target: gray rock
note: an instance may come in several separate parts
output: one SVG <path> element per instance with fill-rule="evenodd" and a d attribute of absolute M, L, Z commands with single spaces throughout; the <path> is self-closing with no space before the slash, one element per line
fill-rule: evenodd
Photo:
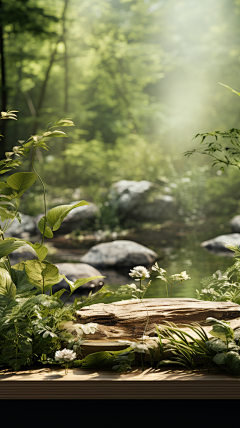
<path fill-rule="evenodd" d="M 201 243 L 201 246 L 211 251 L 220 252 L 228 252 L 233 254 L 233 252 L 225 247 L 226 244 L 237 245 L 235 244 L 240 245 L 240 234 L 238 233 L 234 233 L 232 234 L 222 235 L 212 239 L 205 241 Z"/>
<path fill-rule="evenodd" d="M 144 205 L 144 207 L 138 206 L 134 208 L 131 214 L 132 217 L 140 220 L 141 221 L 150 221 L 152 220 L 159 221 L 170 218 L 171 216 L 172 209 L 174 205 L 174 198 L 169 195 L 159 195 L 152 201 L 154 202 L 149 202 Z"/>
<path fill-rule="evenodd" d="M 98 276 L 103 275 L 99 271 L 92 266 L 84 263 L 59 263 L 55 264 L 58 268 L 60 274 L 64 274 L 69 280 L 74 281 L 80 278 L 86 278 L 94 276 Z M 87 283 L 80 287 L 80 289 L 93 289 L 102 287 L 104 284 L 104 278 L 100 278 L 91 281 Z M 60 289 L 63 287 L 69 290 L 69 286 L 64 279 L 59 283 Z"/>
<path fill-rule="evenodd" d="M 21 223 L 16 219 L 15 218 L 9 228 L 4 234 L 5 237 L 15 237 L 19 238 L 26 239 L 28 240 L 29 236 L 34 235 L 38 233 L 37 222 L 35 217 L 20 213 Z"/>
<path fill-rule="evenodd" d="M 139 181 L 140 182 L 135 181 L 121 180 L 113 185 L 110 191 L 110 204 L 115 206 L 120 214 L 126 218 L 130 217 L 140 221 L 146 221 L 157 220 L 161 221 L 169 218 L 171 214 L 175 199 L 170 195 L 165 195 L 160 192 L 161 187 L 157 186 L 150 182 L 145 180 Z"/>
<path fill-rule="evenodd" d="M 117 203 L 120 211 L 125 213 L 130 211 L 140 203 L 142 199 L 149 191 L 153 184 L 150 182 L 145 180 L 139 181 L 120 180 L 119 182 L 114 183 L 110 191 L 111 203 Z"/>
<path fill-rule="evenodd" d="M 126 240 L 119 240 L 117 241 L 102 243 L 98 244 L 92 247 L 81 259 L 82 262 L 87 263 L 93 266 L 129 267 L 133 267 L 139 265 L 149 266 L 155 262 L 158 257 L 157 253 L 150 249 L 144 246 L 132 241 Z"/>
<path fill-rule="evenodd" d="M 235 233 L 239 233 L 240 231 L 240 215 L 237 215 L 231 219 L 229 223 L 231 227 L 232 232 Z"/>

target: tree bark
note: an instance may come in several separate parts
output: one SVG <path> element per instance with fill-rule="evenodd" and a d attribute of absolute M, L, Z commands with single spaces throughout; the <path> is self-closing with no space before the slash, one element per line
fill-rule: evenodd
<path fill-rule="evenodd" d="M 47 85 L 52 67 L 57 53 L 57 47 L 59 43 L 63 40 L 63 32 L 58 39 L 53 50 L 51 54 L 49 63 L 48 67 L 46 71 L 45 78 L 40 91 L 40 94 L 36 109 L 36 119 L 33 126 L 32 133 L 33 135 L 36 134 L 38 125 L 38 118 L 40 114 L 40 111 L 42 107 L 45 96 Z M 64 6 L 62 16 L 62 21 L 65 22 L 65 19 L 67 7 L 69 0 L 65 0 L 64 2 Z"/>
<path fill-rule="evenodd" d="M 0 27 L 0 45 L 1 67 L 1 111 L 7 111 L 7 92 L 6 73 L 5 57 L 4 44 L 4 29 L 2 25 Z M 5 143 L 4 139 L 1 140 L 0 149 L 0 159 L 6 158 L 5 157 L 5 152 L 6 150 Z M 5 137 L 6 129 L 6 120 L 1 120 L 0 123 L 0 134 Z M 2 1 L 0 0 L 0 13 L 1 15 L 2 5 Z"/>

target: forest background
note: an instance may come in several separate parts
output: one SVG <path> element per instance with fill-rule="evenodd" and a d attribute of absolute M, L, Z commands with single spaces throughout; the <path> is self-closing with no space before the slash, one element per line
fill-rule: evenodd
<path fill-rule="evenodd" d="M 69 116 L 74 122 L 76 127 L 67 129 L 68 138 L 58 138 L 51 141 L 51 153 L 46 152 L 36 159 L 36 168 L 46 185 L 48 209 L 60 203 L 71 203 L 76 193 L 89 202 L 93 202 L 106 210 L 110 186 L 119 180 L 148 180 L 159 185 L 164 193 L 173 195 L 177 201 L 177 209 L 172 215 L 186 223 L 200 224 L 211 217 L 219 227 L 240 212 L 240 171 L 231 166 L 223 173 L 219 167 L 212 168 L 209 157 L 201 156 L 183 157 L 183 153 L 197 146 L 197 140 L 191 140 L 196 134 L 239 127 L 240 99 L 217 82 L 221 82 L 240 92 L 239 66 L 240 62 L 240 0 L 234 0 L 157 0 L 0 0 L 1 101 L 1 111 L 18 110 L 18 121 L 1 121 L 1 134 L 5 136 L 0 145 L 0 158 L 19 141 L 43 131 L 47 123 Z M 34 216 L 43 211 L 42 193 L 41 184 L 36 182 L 24 197 L 19 211 Z M 103 215 L 101 227 L 115 227 L 118 221 Z M 19 170 L 27 170 L 25 161 Z"/>

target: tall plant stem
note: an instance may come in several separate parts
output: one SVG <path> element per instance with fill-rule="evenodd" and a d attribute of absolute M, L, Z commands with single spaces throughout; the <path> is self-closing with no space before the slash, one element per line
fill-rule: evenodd
<path fill-rule="evenodd" d="M 43 182 L 40 176 L 35 169 L 33 165 L 34 157 L 37 147 L 35 147 L 34 150 L 32 157 L 31 163 L 31 167 L 39 179 L 41 183 L 43 188 L 44 200 L 44 225 L 41 244 L 42 246 L 44 242 L 44 237 L 46 226 L 46 198 L 45 187 Z"/>

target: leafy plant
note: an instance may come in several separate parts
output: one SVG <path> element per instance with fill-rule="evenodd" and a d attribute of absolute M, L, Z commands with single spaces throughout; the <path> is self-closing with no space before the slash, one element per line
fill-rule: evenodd
<path fill-rule="evenodd" d="M 199 336 L 199 340 L 179 328 L 173 323 L 166 322 L 166 326 L 155 326 L 159 340 L 160 354 L 160 360 L 156 366 L 180 365 L 189 369 L 194 370 L 200 365 L 204 366 L 217 365 L 233 374 L 240 375 L 240 346 L 238 346 L 240 335 L 240 327 L 234 331 L 231 327 L 229 322 L 219 320 L 210 317 L 205 320 L 214 323 L 212 330 L 209 332 L 213 337 L 209 339 L 202 327 L 198 324 L 192 325 L 186 325 L 184 326 L 192 330 Z M 168 340 L 163 345 L 163 339 Z M 166 357 L 168 354 L 168 360 Z"/>
<path fill-rule="evenodd" d="M 191 279 L 186 273 L 186 271 L 184 271 L 179 274 L 175 274 L 168 277 L 166 271 L 158 266 L 158 265 L 157 261 L 152 268 L 153 271 L 156 271 L 160 274 L 155 278 L 158 278 L 166 282 L 166 286 L 167 298 L 168 296 L 168 286 L 170 286 L 170 297 L 172 297 L 172 288 L 184 281 L 184 280 Z M 177 281 L 177 283 L 175 284 L 173 283 Z"/>
<path fill-rule="evenodd" d="M 203 287 L 200 291 L 196 289 L 197 299 L 201 300 L 212 301 L 231 301 L 234 303 L 240 304 L 240 247 L 236 245 L 236 247 L 228 243 L 225 247 L 235 252 L 234 256 L 236 259 L 235 263 L 231 266 L 223 273 L 219 270 L 214 273 L 211 277 L 204 278 L 200 281 Z"/>
<path fill-rule="evenodd" d="M 85 200 L 80 201 L 73 205 L 62 205 L 52 208 L 47 213 L 45 187 L 43 181 L 34 166 L 34 158 L 37 150 L 42 149 L 49 150 L 47 143 L 51 137 L 67 137 L 65 133 L 55 128 L 66 126 L 75 126 L 69 118 L 64 118 L 53 123 L 50 123 L 41 135 L 33 135 L 26 141 L 20 141 L 18 146 L 13 147 L 12 151 L 6 153 L 6 159 L 0 160 L 0 174 L 8 173 L 19 166 L 21 162 L 16 157 L 29 156 L 32 172 L 20 172 L 12 174 L 4 181 L 0 182 L 0 275 L 1 279 L 0 292 L 0 366 L 9 366 L 16 370 L 25 365 L 29 365 L 36 361 L 45 361 L 61 348 L 65 339 L 74 347 L 75 337 L 70 333 L 64 336 L 58 326 L 61 321 L 75 320 L 74 312 L 86 304 L 91 304 L 101 295 L 108 294 L 106 286 L 93 296 L 91 292 L 85 300 L 75 298 L 73 305 L 66 305 L 67 300 L 79 287 L 91 280 L 103 277 L 99 276 L 78 279 L 74 282 L 59 274 L 58 268 L 46 260 L 48 249 L 44 244 L 44 237 L 52 238 L 69 212 L 76 207 L 88 204 Z M 43 188 L 44 214 L 37 225 L 42 235 L 41 243 L 32 243 L 23 239 L 12 238 L 5 238 L 4 234 L 16 217 L 20 223 L 21 221 L 18 209 L 21 197 L 33 184 L 38 178 Z M 33 260 L 28 260 L 12 266 L 8 255 L 23 245 L 28 245 L 35 251 L 37 258 Z M 54 293 L 52 290 L 54 285 L 59 283 L 63 278 L 68 282 L 71 291 L 63 304 L 60 298 L 66 290 L 64 288 Z M 1 119 L 16 119 L 16 111 L 1 112 Z"/>
<path fill-rule="evenodd" d="M 228 131 L 216 131 L 208 133 L 196 134 L 195 138 L 201 137 L 201 141 L 200 144 L 202 144 L 204 148 L 202 150 L 198 149 L 194 149 L 186 152 L 183 154 L 188 157 L 194 153 L 199 153 L 208 155 L 213 158 L 212 166 L 220 164 L 221 165 L 220 169 L 224 172 L 224 166 L 235 166 L 240 170 L 240 129 L 233 128 Z M 219 82 L 221 85 L 226 87 L 239 96 L 240 96 L 240 92 L 238 92 L 228 86 L 223 84 Z M 213 137 L 214 139 L 212 142 L 206 141 L 207 137 Z"/>

